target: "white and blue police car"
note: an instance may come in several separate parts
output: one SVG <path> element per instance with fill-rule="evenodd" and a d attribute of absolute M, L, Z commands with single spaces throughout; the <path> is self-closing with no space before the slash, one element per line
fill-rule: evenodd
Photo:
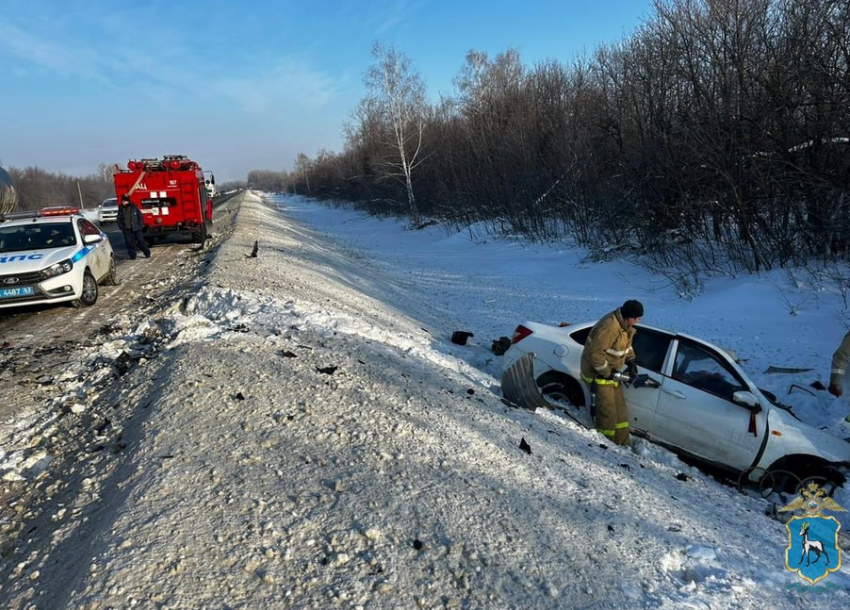
<path fill-rule="evenodd" d="M 107 235 L 74 208 L 50 207 L 37 212 L 23 212 L 0 215 L 0 309 L 30 305 L 69 302 L 76 307 L 93 305 L 98 299 L 98 284 L 116 285 L 116 266 L 113 248 Z"/>

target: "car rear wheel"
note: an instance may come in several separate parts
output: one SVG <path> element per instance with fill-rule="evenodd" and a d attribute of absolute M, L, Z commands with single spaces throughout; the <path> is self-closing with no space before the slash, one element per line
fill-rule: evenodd
<path fill-rule="evenodd" d="M 89 270 L 86 270 L 83 279 L 82 292 L 78 300 L 73 301 L 73 305 L 76 307 L 86 306 L 87 307 L 95 304 L 98 297 L 98 286 L 96 280 Z"/>
<path fill-rule="evenodd" d="M 568 403 L 575 407 L 581 407 L 585 405 L 584 393 L 578 382 L 567 375 L 553 371 L 549 371 L 538 378 L 537 382 L 541 393 L 546 397 L 556 401 Z"/>
<path fill-rule="evenodd" d="M 118 285 L 116 264 L 113 256 L 110 256 L 109 268 L 102 281 L 102 284 L 112 286 Z"/>

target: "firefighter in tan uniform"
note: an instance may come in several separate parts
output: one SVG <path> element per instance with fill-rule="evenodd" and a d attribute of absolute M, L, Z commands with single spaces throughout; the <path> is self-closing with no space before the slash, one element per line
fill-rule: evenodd
<path fill-rule="evenodd" d="M 627 300 L 621 307 L 600 319 L 591 330 L 583 349 L 581 360 L 581 376 L 591 387 L 591 392 L 596 394 L 596 407 L 595 424 L 598 431 L 619 445 L 629 445 L 630 441 L 628 416 L 622 387 L 620 382 L 614 379 L 614 374 L 627 365 L 632 380 L 637 374 L 636 357 L 632 344 L 636 331 L 635 327 L 644 313 L 643 305 L 638 300 Z"/>
<path fill-rule="evenodd" d="M 844 337 L 840 345 L 833 355 L 830 373 L 830 381 L 828 389 L 830 393 L 837 397 L 841 397 L 843 394 L 844 380 L 847 366 L 850 361 L 850 331 Z"/>

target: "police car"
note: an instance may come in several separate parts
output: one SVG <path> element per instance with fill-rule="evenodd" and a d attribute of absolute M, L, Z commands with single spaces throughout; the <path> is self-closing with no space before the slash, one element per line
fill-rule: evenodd
<path fill-rule="evenodd" d="M 76 307 L 93 305 L 98 299 L 98 284 L 113 285 L 117 284 L 114 252 L 107 235 L 73 208 L 52 207 L 36 212 L 23 212 L 0 215 L 0 309 L 25 305 L 69 302 Z"/>

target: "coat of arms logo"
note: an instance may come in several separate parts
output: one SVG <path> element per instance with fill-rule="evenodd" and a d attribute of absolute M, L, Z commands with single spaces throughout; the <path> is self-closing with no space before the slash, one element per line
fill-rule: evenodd
<path fill-rule="evenodd" d="M 788 532 L 788 545 L 785 552 L 785 565 L 788 570 L 796 573 L 803 579 L 813 585 L 841 567 L 841 550 L 838 544 L 838 532 L 841 526 L 838 520 L 832 516 L 823 516 L 823 511 L 846 511 L 815 483 L 811 483 L 800 491 L 800 495 L 778 511 L 803 511 L 803 515 L 795 515 L 785 525 Z"/>

